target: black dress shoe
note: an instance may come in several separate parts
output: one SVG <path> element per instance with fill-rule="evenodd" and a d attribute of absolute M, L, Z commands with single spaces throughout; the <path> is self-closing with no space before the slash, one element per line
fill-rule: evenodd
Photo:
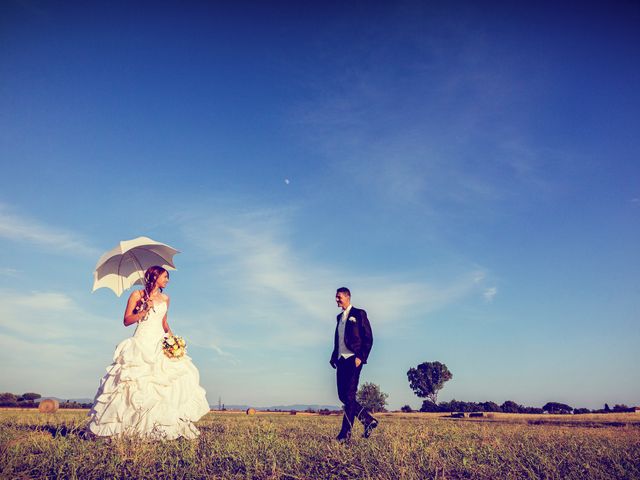
<path fill-rule="evenodd" d="M 378 421 L 374 419 L 365 426 L 363 436 L 365 438 L 369 438 L 374 429 L 378 426 Z"/>
<path fill-rule="evenodd" d="M 340 442 L 345 443 L 349 441 L 351 437 L 351 433 L 349 432 L 348 431 L 345 435 L 341 432 L 336 438 L 337 441 Z"/>

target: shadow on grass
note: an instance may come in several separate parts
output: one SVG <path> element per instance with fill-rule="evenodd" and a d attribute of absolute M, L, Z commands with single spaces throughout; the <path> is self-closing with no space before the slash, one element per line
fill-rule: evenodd
<path fill-rule="evenodd" d="M 49 433 L 53 438 L 62 437 L 66 437 L 69 435 L 74 435 L 85 440 L 91 438 L 86 432 L 84 426 L 78 426 L 56 425 L 45 424 L 43 425 L 12 425 L 13 428 L 17 430 Z"/>

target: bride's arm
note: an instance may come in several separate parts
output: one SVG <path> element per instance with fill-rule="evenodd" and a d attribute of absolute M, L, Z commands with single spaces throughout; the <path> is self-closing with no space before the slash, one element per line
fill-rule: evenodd
<path fill-rule="evenodd" d="M 167 317 L 168 311 L 170 304 L 170 299 L 167 295 L 166 303 L 167 301 L 167 310 L 163 318 L 163 323 L 162 321 L 164 331 L 170 336 L 174 335 L 173 334 L 168 324 Z"/>
<path fill-rule="evenodd" d="M 133 313 L 140 299 L 142 294 L 141 290 L 137 290 L 132 292 L 128 300 L 124 315 L 123 322 L 125 326 L 129 326 L 142 320 L 145 316 L 151 307 L 151 305 L 148 305 L 148 309 Z"/>

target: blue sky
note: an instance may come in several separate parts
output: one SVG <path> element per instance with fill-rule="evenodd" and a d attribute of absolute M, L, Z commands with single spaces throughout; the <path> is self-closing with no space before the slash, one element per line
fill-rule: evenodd
<path fill-rule="evenodd" d="M 266 405 L 296 403 L 337 404 L 333 371 L 328 364 L 337 309 L 333 299 L 336 287 L 350 286 L 354 305 L 367 309 L 376 339 L 361 380 L 379 383 L 393 409 L 422 402 L 409 389 L 405 371 L 423 361 L 443 361 L 454 374 L 439 399 L 502 402 L 508 399 L 536 407 L 553 400 L 591 408 L 614 403 L 640 404 L 639 320 L 640 220 L 640 59 L 638 55 L 640 8 L 631 2 L 576 9 L 554 5 L 524 8 L 495 3 L 432 2 L 277 4 L 192 2 L 156 5 L 130 2 L 84 3 L 13 0 L 0 5 L 0 335 L 1 391 L 32 391 L 63 397 L 92 397 L 117 343 L 134 332 L 120 322 L 126 299 L 104 289 L 91 294 L 92 272 L 98 257 L 120 240 L 146 235 L 180 249 L 167 293 L 172 297 L 169 324 L 186 339 L 211 403 Z"/>

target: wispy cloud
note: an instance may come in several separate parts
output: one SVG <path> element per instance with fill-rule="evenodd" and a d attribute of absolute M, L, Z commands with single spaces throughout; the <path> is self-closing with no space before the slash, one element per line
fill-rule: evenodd
<path fill-rule="evenodd" d="M 0 331 L 0 344 L 11 347 L 0 349 L 0 361 L 3 366 L 3 380 L 13 392 L 17 393 L 29 391 L 35 391 L 45 395 L 65 396 L 69 398 L 76 397 L 90 397 L 95 391 L 104 367 L 108 362 L 107 357 L 99 366 L 96 362 L 95 350 L 81 343 L 62 344 L 50 341 L 47 342 L 37 338 L 19 337 Z"/>
<path fill-rule="evenodd" d="M 492 302 L 498 292 L 497 287 L 491 287 L 486 289 L 483 293 L 483 296 L 486 302 Z"/>
<path fill-rule="evenodd" d="M 16 269 L 8 267 L 0 267 L 0 276 L 14 277 L 18 276 L 20 272 Z"/>
<path fill-rule="evenodd" d="M 70 253 L 88 256 L 95 256 L 99 255 L 100 251 L 92 246 L 78 234 L 70 231 L 54 227 L 28 217 L 12 212 L 8 206 L 0 203 L 0 236 L 7 239 L 18 242 L 27 242 L 51 250 L 66 253 Z"/>
<path fill-rule="evenodd" d="M 267 324 L 264 334 L 243 336 L 243 344 L 279 344 L 311 345 L 326 341 L 327 320 L 337 313 L 333 298 L 337 283 L 347 280 L 354 293 L 354 303 L 362 305 L 375 313 L 377 325 L 393 324 L 399 320 L 398 312 L 407 311 L 425 314 L 446 306 L 481 288 L 485 273 L 474 267 L 448 281 L 431 282 L 427 279 L 398 275 L 384 275 L 374 276 L 338 265 L 321 263 L 293 247 L 291 211 L 255 210 L 248 213 L 224 209 L 224 213 L 211 212 L 182 224 L 188 239 L 211 256 L 209 262 L 218 274 L 219 279 L 231 294 L 226 300 L 237 307 L 234 313 L 224 306 L 223 318 L 237 318 L 239 304 L 243 315 L 236 322 L 253 322 L 255 329 Z M 233 337 L 239 332 L 228 331 L 224 333 Z"/>
<path fill-rule="evenodd" d="M 112 347 L 128 336 L 124 329 L 116 329 L 117 323 L 91 311 L 77 303 L 73 298 L 63 293 L 53 291 L 37 292 L 24 292 L 0 288 L 0 340 L 6 348 L 0 349 L 0 362 L 3 366 L 3 378 L 11 384 L 14 391 L 37 391 L 45 394 L 91 396 L 112 354 Z M 102 352 L 98 357 L 95 352 Z"/>
<path fill-rule="evenodd" d="M 48 310 L 54 312 L 67 312 L 73 308 L 73 302 L 67 295 L 59 293 L 49 292 L 36 292 L 32 294 L 14 294 L 4 300 L 19 308 L 37 310 Z"/>
<path fill-rule="evenodd" d="M 189 347 L 196 347 L 208 350 L 214 352 L 220 360 L 230 364 L 235 365 L 239 363 L 238 358 L 230 350 L 236 349 L 239 345 L 229 338 L 219 326 L 220 318 L 233 318 L 229 315 L 222 315 L 218 316 L 220 309 L 216 310 L 213 317 L 211 312 L 202 312 L 203 304 L 194 306 L 199 313 L 186 316 L 182 315 L 178 316 L 171 315 L 169 323 L 179 334 L 187 339 Z"/>
<path fill-rule="evenodd" d="M 117 338 L 112 331 L 104 331 L 103 326 L 112 324 L 113 322 L 83 308 L 68 295 L 58 292 L 30 292 L 26 293 L 13 290 L 3 289 L 0 292 L 0 327 L 9 334 L 19 336 L 32 342 L 55 343 L 84 343 L 95 340 L 99 337 Z"/>
<path fill-rule="evenodd" d="M 530 191 L 548 187 L 548 166 L 563 157 L 529 141 L 521 103 L 535 100 L 539 87 L 517 55 L 505 50 L 497 61 L 493 50 L 500 47 L 489 42 L 485 34 L 469 21 L 464 27 L 449 25 L 433 25 L 427 44 L 423 32 L 414 19 L 401 15 L 395 28 L 392 21 L 385 35 L 405 44 L 416 54 L 407 65 L 379 39 L 376 31 L 369 32 L 366 55 L 356 48 L 336 48 L 337 63 L 348 65 L 347 73 L 321 72 L 309 81 L 309 100 L 299 105 L 292 115 L 292 123 L 298 125 L 301 141 L 312 146 L 371 193 L 392 205 L 418 205 L 426 212 L 442 215 L 454 209 L 495 212 L 494 205 Z"/>

